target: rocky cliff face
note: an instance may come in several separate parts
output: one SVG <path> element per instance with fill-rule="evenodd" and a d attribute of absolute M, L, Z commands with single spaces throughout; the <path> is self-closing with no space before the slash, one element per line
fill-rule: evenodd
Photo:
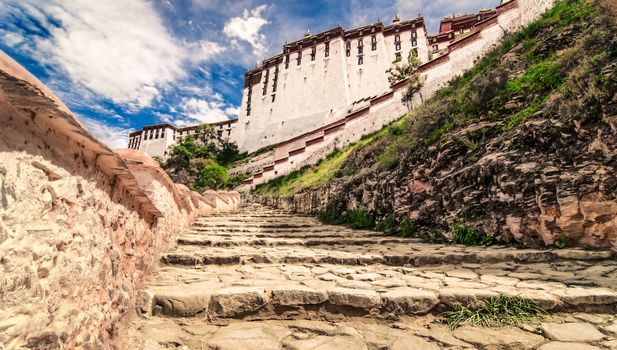
<path fill-rule="evenodd" d="M 168 246 L 172 238 L 197 215 L 232 209 L 237 205 L 238 194 L 221 194 L 226 203 L 213 204 L 199 194 L 182 187 L 177 187 L 149 156 L 135 151 L 126 151 L 118 155 L 90 136 L 62 103 L 37 80 L 0 51 L 0 240 L 0 348 L 63 349 L 108 348 L 121 341 L 121 323 L 132 311 L 137 291 L 157 264 L 159 252 Z"/>
<path fill-rule="evenodd" d="M 540 28 L 526 29 L 520 36 L 509 39 L 471 72 L 451 85 L 410 118 L 402 132 L 407 138 L 389 137 L 354 152 L 339 171 L 343 175 L 321 188 L 308 190 L 291 197 L 267 197 L 262 201 L 304 212 L 330 211 L 338 214 L 355 207 L 367 210 L 379 220 L 392 216 L 399 220 L 407 218 L 418 227 L 435 235 L 446 232 L 451 224 L 459 222 L 505 240 L 522 242 L 532 246 L 552 245 L 557 241 L 599 247 L 617 247 L 617 93 L 617 33 L 610 17 L 600 15 L 601 9 L 569 22 L 562 19 L 588 8 L 585 1 L 573 1 L 583 7 L 558 9 L 544 18 Z"/>

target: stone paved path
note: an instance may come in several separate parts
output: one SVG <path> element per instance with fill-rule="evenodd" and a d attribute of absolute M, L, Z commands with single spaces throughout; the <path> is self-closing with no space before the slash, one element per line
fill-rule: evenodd
<path fill-rule="evenodd" d="M 159 349 L 465 349 L 617 349 L 617 324 L 614 315 L 617 310 L 617 263 L 609 253 L 570 249 L 552 251 L 493 247 L 487 249 L 422 243 L 415 240 L 392 237 L 369 231 L 355 231 L 338 226 L 321 225 L 315 218 L 288 214 L 250 203 L 236 213 L 202 218 L 178 240 L 177 249 L 163 255 L 159 272 L 148 288 L 140 293 L 138 308 L 139 318 L 134 321 L 130 333 L 130 348 Z M 435 315 L 457 303 L 469 304 L 498 294 L 519 295 L 536 301 L 557 315 L 534 325 L 491 329 L 466 326 L 452 331 L 434 321 Z"/>

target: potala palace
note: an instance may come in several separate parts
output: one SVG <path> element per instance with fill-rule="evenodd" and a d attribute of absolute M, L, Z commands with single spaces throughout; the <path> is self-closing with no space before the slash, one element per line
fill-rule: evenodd
<path fill-rule="evenodd" d="M 284 45 L 281 51 L 245 73 L 244 87 L 239 119 L 214 124 L 220 135 L 237 143 L 242 151 L 252 152 L 267 146 L 274 146 L 274 149 L 233 170 L 234 173 L 247 172 L 254 174 L 246 185 L 255 185 L 318 161 L 333 150 L 354 142 L 364 135 L 375 131 L 408 112 L 408 107 L 401 102 L 406 82 L 390 85 L 387 71 L 397 60 L 406 58 L 411 52 L 424 64 L 419 68 L 425 82 L 420 95 L 426 98 L 448 81 L 472 66 L 475 60 L 493 47 L 506 32 L 515 30 L 537 16 L 549 6 L 550 0 L 503 0 L 495 9 L 481 9 L 477 14 L 449 15 L 442 19 L 438 34 L 428 34 L 423 17 L 400 19 L 397 15 L 389 25 L 380 21 L 357 28 L 346 30 L 339 26 L 317 34 L 306 33 L 302 39 Z M 155 156 L 164 157 L 168 148 L 184 135 L 195 132 L 196 127 L 178 128 L 168 124 L 147 126 L 130 135 L 129 148 L 138 149 Z"/>

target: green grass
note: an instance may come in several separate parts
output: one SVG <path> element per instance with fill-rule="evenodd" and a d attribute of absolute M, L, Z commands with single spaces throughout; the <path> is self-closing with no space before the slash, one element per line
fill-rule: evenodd
<path fill-rule="evenodd" d="M 536 321 L 542 319 L 549 313 L 535 302 L 531 300 L 517 296 L 512 296 L 500 295 L 479 303 L 470 307 L 464 306 L 460 304 L 455 305 L 454 310 L 442 313 L 438 317 L 439 322 L 447 325 L 451 329 L 455 329 L 465 324 L 472 324 L 487 327 L 498 327 Z"/>
<path fill-rule="evenodd" d="M 526 108 L 514 114 L 509 116 L 505 121 L 501 129 L 501 131 L 511 130 L 512 129 L 529 119 L 532 115 L 542 109 L 546 102 L 549 97 L 544 97 L 535 101 Z"/>
<path fill-rule="evenodd" d="M 275 195 L 288 196 L 299 192 L 304 189 L 313 188 L 331 180 L 340 172 L 342 164 L 353 151 L 368 144 L 381 137 L 388 134 L 390 125 L 377 132 L 372 134 L 363 136 L 358 142 L 351 144 L 342 150 L 336 149 L 324 159 L 312 166 L 308 166 L 284 176 L 279 177 L 257 187 L 254 192 L 259 195 Z M 394 126 L 400 127 L 398 123 L 393 123 Z"/>
<path fill-rule="evenodd" d="M 467 246 L 487 246 L 491 245 L 495 243 L 493 237 L 480 230 L 468 227 L 460 223 L 456 223 L 451 226 L 452 242 L 455 244 L 461 244 Z"/>

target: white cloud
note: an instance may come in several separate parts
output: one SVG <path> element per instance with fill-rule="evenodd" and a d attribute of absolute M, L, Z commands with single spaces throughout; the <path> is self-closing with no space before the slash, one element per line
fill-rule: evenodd
<path fill-rule="evenodd" d="M 149 2 L 143 0 L 117 1 L 108 0 L 90 1 L 66 0 L 53 0 L 36 4 L 41 11 L 61 23 L 61 27 L 50 26 L 51 38 L 37 41 L 37 47 L 48 55 L 48 60 L 57 64 L 69 75 L 72 80 L 82 84 L 93 91 L 110 99 L 115 103 L 125 104 L 134 109 L 142 108 L 150 105 L 152 101 L 160 96 L 160 87 L 173 81 L 184 75 L 182 61 L 186 54 L 185 49 L 169 34 Z"/>
<path fill-rule="evenodd" d="M 206 61 L 224 52 L 226 48 L 217 43 L 204 40 L 192 45 L 191 46 L 192 51 L 190 55 L 192 60 L 197 61 Z"/>
<path fill-rule="evenodd" d="M 203 123 L 212 123 L 227 120 L 236 116 L 234 107 L 226 105 L 225 103 L 219 100 L 208 101 L 203 99 L 191 98 L 184 98 L 179 106 L 183 115 L 192 120 L 190 121 L 178 118 L 175 122 L 179 124 L 193 123 L 194 125 L 196 122 Z"/>
<path fill-rule="evenodd" d="M 229 107 L 225 109 L 225 113 L 230 116 L 235 116 L 235 117 L 239 116 L 240 112 L 240 108 L 238 107 Z"/>
<path fill-rule="evenodd" d="M 261 5 L 250 11 L 245 9 L 241 17 L 233 17 L 224 25 L 224 33 L 229 37 L 233 39 L 239 39 L 248 43 L 252 46 L 252 51 L 253 55 L 260 57 L 266 53 L 266 49 L 265 42 L 266 38 L 264 34 L 260 33 L 263 26 L 269 23 L 266 19 L 262 17 L 262 13 L 269 7 L 266 5 Z"/>
<path fill-rule="evenodd" d="M 52 0 L 46 1 L 26 0 L 15 4 L 29 16 L 36 19 L 51 35 L 37 38 L 31 42 L 27 51 L 43 64 L 58 66 L 76 83 L 113 102 L 127 107 L 129 111 L 135 111 L 152 105 L 153 101 L 160 99 L 163 91 L 176 81 L 186 76 L 186 64 L 207 60 L 223 52 L 225 48 L 216 43 L 204 40 L 192 43 L 185 43 L 175 38 L 168 31 L 149 0 L 128 0 L 124 1 L 106 0 L 89 1 L 71 0 Z"/>
<path fill-rule="evenodd" d="M 22 43 L 24 39 L 20 34 L 11 32 L 7 32 L 2 30 L 0 30 L 1 38 L 3 39 L 1 39 L 7 46 L 11 47 L 15 47 Z"/>
<path fill-rule="evenodd" d="M 128 142 L 128 135 L 132 130 L 126 128 L 109 126 L 99 121 L 83 116 L 78 116 L 83 125 L 99 140 L 108 146 L 108 147 L 113 149 L 118 148 L 127 148 Z"/>

